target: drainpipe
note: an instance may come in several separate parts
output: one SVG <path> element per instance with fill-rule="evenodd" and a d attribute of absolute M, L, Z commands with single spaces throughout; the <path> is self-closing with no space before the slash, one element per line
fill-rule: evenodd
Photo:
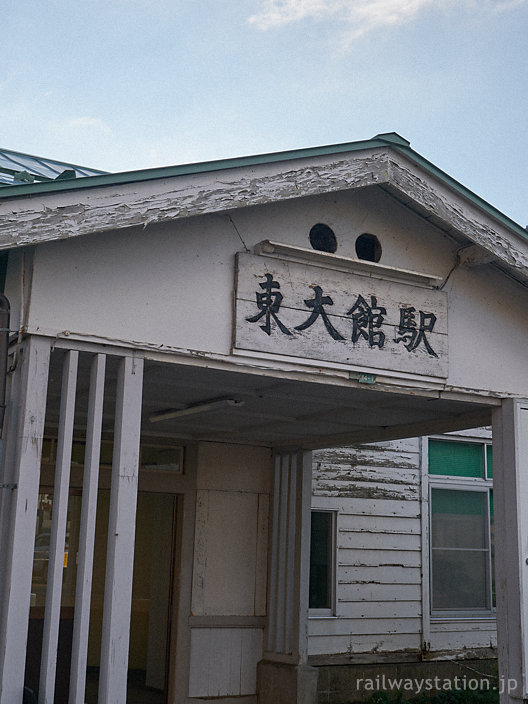
<path fill-rule="evenodd" d="M 0 293 L 0 439 L 2 435 L 6 404 L 7 363 L 8 359 L 9 334 L 10 318 L 10 305 L 6 296 Z"/>

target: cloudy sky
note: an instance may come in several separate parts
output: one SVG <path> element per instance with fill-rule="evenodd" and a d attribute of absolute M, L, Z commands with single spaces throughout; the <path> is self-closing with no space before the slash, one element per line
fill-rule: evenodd
<path fill-rule="evenodd" d="M 528 0 L 23 0 L 2 0 L 2 59 L 0 70 L 0 146 L 111 171 L 121 171 L 367 139 L 381 132 L 396 131 L 409 140 L 414 149 L 521 224 L 528 225 Z"/>

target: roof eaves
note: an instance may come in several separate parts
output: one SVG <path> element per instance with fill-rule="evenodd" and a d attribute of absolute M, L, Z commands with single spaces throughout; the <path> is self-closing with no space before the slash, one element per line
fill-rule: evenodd
<path fill-rule="evenodd" d="M 525 239 L 528 239 L 527 230 L 412 149 L 409 141 L 394 132 L 378 134 L 371 139 L 331 145 L 314 147 L 203 162 L 114 173 L 103 173 L 93 176 L 85 176 L 74 179 L 56 180 L 15 185 L 0 185 L 0 200 L 42 194 L 83 189 L 114 186 L 132 183 L 219 171 L 222 170 L 256 166 L 284 161 L 309 158 L 384 147 L 388 147 L 412 160 L 416 164 L 459 194 L 487 213 L 496 220 Z"/>
<path fill-rule="evenodd" d="M 256 166 L 271 163 L 320 156 L 324 156 L 385 146 L 381 140 L 374 139 L 333 145 L 268 153 L 260 155 L 239 157 L 205 162 L 193 163 L 175 166 L 152 168 L 148 169 L 88 176 L 69 181 L 57 181 L 33 183 L 14 186 L 4 186 L 0 188 L 0 199 L 34 195 L 38 193 L 46 193 L 70 190 L 109 186 L 211 172 L 222 170 Z"/>
<path fill-rule="evenodd" d="M 385 135 L 377 135 L 374 139 L 385 143 L 401 154 L 409 158 L 419 166 L 437 179 L 441 181 L 452 190 L 458 193 L 491 216 L 509 229 L 513 230 L 523 238 L 528 240 L 528 230 L 506 215 L 425 158 L 411 148 L 409 142 L 403 140 L 406 144 L 385 138 Z"/>

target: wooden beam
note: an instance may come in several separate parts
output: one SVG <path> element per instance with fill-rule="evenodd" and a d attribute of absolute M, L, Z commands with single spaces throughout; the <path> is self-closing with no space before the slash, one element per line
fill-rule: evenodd
<path fill-rule="evenodd" d="M 56 466 L 53 493 L 53 504 L 46 591 L 46 597 L 39 690 L 39 704 L 53 704 L 55 696 L 56 667 L 60 616 L 68 503 L 76 392 L 79 352 L 69 350 L 64 356 L 60 408 Z"/>
<path fill-rule="evenodd" d="M 141 425 L 142 385 L 143 361 L 132 357 L 123 357 L 119 366 L 116 396 L 116 410 L 107 551 L 98 702 L 102 704 L 121 704 L 126 701 L 129 641 L 137 495 L 139 463 L 139 444 Z"/>
<path fill-rule="evenodd" d="M 86 439 L 80 531 L 78 554 L 78 561 L 71 665 L 69 703 L 74 704 L 84 701 L 85 691 L 91 596 L 98 485 L 104 391 L 106 355 L 98 354 L 93 357 L 91 370 Z"/>
<path fill-rule="evenodd" d="M 13 419 L 12 441 L 6 449 L 5 462 L 12 466 L 11 515 L 5 554 L 2 557 L 2 578 L 4 582 L 3 598 L 0 619 L 0 704 L 21 704 L 23 693 L 33 560 L 43 432 L 45 415 L 50 353 L 50 342 L 47 338 L 29 337 L 23 350 L 23 356 L 15 372 L 16 380 L 9 403 L 9 413 Z"/>
<path fill-rule="evenodd" d="M 407 205 L 445 231 L 455 236 L 462 237 L 495 257 L 496 261 L 504 265 L 524 282 L 528 282 L 528 240 L 508 230 L 492 217 L 483 214 L 482 210 L 442 183 L 424 176 L 413 163 L 402 155 L 392 152 L 389 158 L 389 174 L 386 190 L 402 200 Z"/>
<path fill-rule="evenodd" d="M 467 268 L 479 267 L 490 263 L 496 260 L 496 253 L 484 249 L 478 245 L 471 245 L 460 250 L 458 254 L 461 265 Z"/>
<path fill-rule="evenodd" d="M 6 200 L 0 203 L 0 249 L 39 243 L 43 241 L 63 239 L 90 233 L 133 227 L 145 227 L 149 225 L 197 215 L 229 211 L 233 209 L 377 184 L 387 180 L 387 151 L 382 148 L 368 152 L 354 153 L 347 157 L 314 157 L 309 162 L 305 159 L 269 164 L 259 169 L 246 167 L 218 172 L 175 177 L 111 187 L 83 190 L 25 199 Z"/>
<path fill-rule="evenodd" d="M 503 692 L 499 695 L 501 704 L 513 704 L 528 699 L 528 515 L 526 508 L 528 501 L 528 400 L 506 399 L 501 409 L 495 409 L 493 417 L 493 440 L 495 567 L 496 575 L 498 658 Z"/>
<path fill-rule="evenodd" d="M 275 457 L 272 522 L 269 603 L 269 619 L 267 645 L 265 659 L 281 659 L 295 665 L 307 662 L 308 635 L 307 631 L 311 490 L 312 465 L 310 452 L 300 451 L 278 452 Z"/>

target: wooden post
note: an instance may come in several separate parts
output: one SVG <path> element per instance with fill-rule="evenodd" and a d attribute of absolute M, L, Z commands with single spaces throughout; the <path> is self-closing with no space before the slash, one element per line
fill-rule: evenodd
<path fill-rule="evenodd" d="M 267 652 L 290 656 L 293 662 L 307 662 L 307 652 L 308 588 L 312 473 L 311 452 L 277 453 L 275 460 L 270 571 L 269 619 Z"/>
<path fill-rule="evenodd" d="M 23 696 L 24 676 L 29 615 L 35 531 L 40 475 L 40 467 L 45 414 L 50 354 L 50 343 L 49 339 L 32 336 L 27 339 L 19 365 L 14 373 L 21 381 L 13 385 L 9 414 L 13 417 L 16 411 L 17 423 L 10 424 L 10 428 L 18 428 L 11 436 L 15 439 L 6 449 L 5 462 L 11 465 L 10 477 L 13 484 L 8 536 L 5 542 L 6 552 L 3 556 L 2 577 L 4 585 L 0 617 L 0 704 L 21 704 Z"/>
<path fill-rule="evenodd" d="M 99 690 L 98 704 L 123 704 L 126 700 L 130 620 L 132 587 L 139 458 L 139 446 L 141 422 L 143 360 L 132 357 L 124 357 L 120 363 L 116 395 L 116 412 L 107 552 Z"/>
<path fill-rule="evenodd" d="M 55 477 L 53 493 L 53 505 L 48 567 L 45 610 L 39 690 L 39 704 L 53 704 L 54 700 L 61 601 L 68 502 L 76 391 L 79 352 L 70 350 L 65 354 L 63 369 Z"/>
<path fill-rule="evenodd" d="M 501 407 L 493 411 L 493 448 L 495 563 L 497 606 L 497 624 L 499 667 L 499 687 L 501 704 L 510 704 L 528 701 L 528 401 L 516 399 L 505 399 Z"/>
<path fill-rule="evenodd" d="M 104 354 L 97 354 L 93 358 L 91 371 L 83 484 L 83 491 L 78 556 L 78 564 L 70 678 L 70 689 L 69 700 L 70 704 L 77 704 L 84 701 L 85 691 L 92 581 L 99 469 L 106 358 Z"/>
<path fill-rule="evenodd" d="M 259 662 L 259 701 L 263 704 L 310 704 L 316 700 L 317 669 L 307 666 L 308 652 L 309 563 L 311 511 L 312 453 L 300 450 L 295 452 L 283 452 L 276 454 L 275 461 L 270 565 L 267 646 L 263 661 Z"/>

